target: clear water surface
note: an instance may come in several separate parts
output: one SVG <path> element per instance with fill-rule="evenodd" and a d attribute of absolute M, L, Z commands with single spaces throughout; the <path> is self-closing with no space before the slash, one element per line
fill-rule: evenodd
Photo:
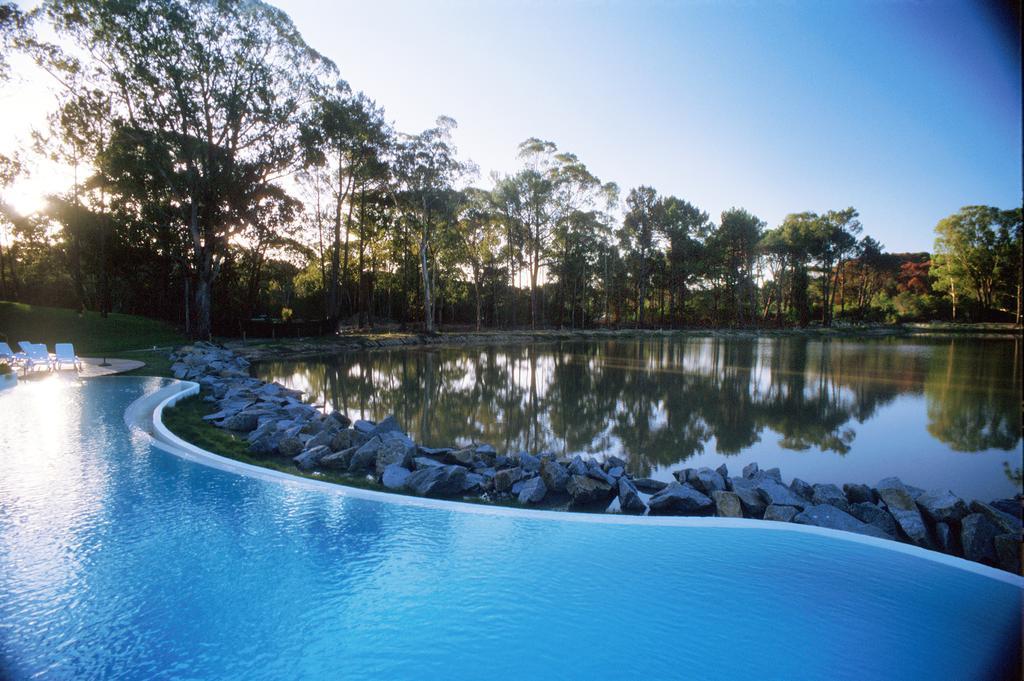
<path fill-rule="evenodd" d="M 135 398 L 161 384 L 155 379 L 96 379 L 82 383 L 57 378 L 27 382 L 0 394 L 0 678 L 9 679 L 622 679 L 977 679 L 1012 678 L 1020 647 L 1021 587 L 914 555 L 854 542 L 788 531 L 655 525 L 640 518 L 625 524 L 525 517 L 522 513 L 464 512 L 395 504 L 230 473 L 179 458 L 152 446 L 147 437 L 124 426 L 123 411 Z"/>
<path fill-rule="evenodd" d="M 748 462 L 780 467 L 786 480 L 797 477 L 813 483 L 874 483 L 894 475 L 917 487 L 950 489 L 969 499 L 990 500 L 1012 496 L 1018 489 L 1004 473 L 1004 463 L 1021 466 L 1021 345 L 1019 340 L 936 339 L 810 340 L 803 338 L 668 338 L 664 339 L 571 342 L 517 346 L 375 350 L 312 361 L 258 364 L 258 375 L 307 391 L 314 401 L 357 417 L 378 419 L 393 412 L 418 441 L 435 447 L 481 441 L 504 451 L 612 454 L 625 458 L 633 474 L 668 479 L 677 468 L 726 465 L 736 474 Z"/>

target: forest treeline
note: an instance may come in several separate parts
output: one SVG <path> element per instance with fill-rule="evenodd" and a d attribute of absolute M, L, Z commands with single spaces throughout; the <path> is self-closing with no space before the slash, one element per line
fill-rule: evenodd
<path fill-rule="evenodd" d="M 340 79 L 337 67 L 305 43 L 285 13 L 263 2 L 166 0 L 115 3 L 98 0 L 54 0 L 27 14 L 12 4 L 0 4 L 0 79 L 11 78 L 10 54 L 28 54 L 60 87 L 53 111 L 29 148 L 0 154 L 0 299 L 152 316 L 178 323 L 193 337 L 241 333 L 250 318 L 323 319 L 365 327 L 390 322 L 432 331 L 441 326 L 780 326 L 912 319 L 1021 320 L 1021 208 L 966 207 L 937 224 L 934 253 L 891 254 L 863 231 L 855 208 L 791 214 L 775 227 L 740 207 L 724 211 L 717 220 L 685 199 L 643 185 L 622 193 L 616 183 L 600 180 L 577 156 L 537 137 L 519 144 L 520 168 L 482 181 L 472 164 L 461 160 L 451 140 L 455 122 L 442 116 L 431 129 L 410 135 L 394 129 L 377 103 Z M 75 181 L 36 214 L 22 216 L 2 200 L 2 192 L 25 173 L 31 155 L 45 156 L 73 168 Z"/>

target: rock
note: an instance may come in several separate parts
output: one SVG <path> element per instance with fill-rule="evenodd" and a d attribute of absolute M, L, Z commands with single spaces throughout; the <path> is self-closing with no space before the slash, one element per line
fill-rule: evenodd
<path fill-rule="evenodd" d="M 999 568 L 1010 572 L 1019 575 L 1021 574 L 1021 543 L 1016 535 L 1011 533 L 997 535 L 994 540 L 994 545 L 996 556 L 996 564 Z"/>
<path fill-rule="evenodd" d="M 758 464 L 755 462 L 753 462 L 743 467 L 742 472 L 742 477 L 749 479 L 753 478 L 755 474 L 759 472 Z"/>
<path fill-rule="evenodd" d="M 519 459 L 520 465 L 525 472 L 530 473 L 534 473 L 539 471 L 541 467 L 541 460 L 537 457 L 525 452 L 519 453 Z"/>
<path fill-rule="evenodd" d="M 891 539 L 888 535 L 877 527 L 863 522 L 851 515 L 830 504 L 818 504 L 807 508 L 793 517 L 793 522 L 801 524 L 810 525 L 851 532 L 886 539 Z"/>
<path fill-rule="evenodd" d="M 390 433 L 394 432 L 404 434 L 395 416 L 390 415 L 375 425 L 369 433 L 371 435 L 381 435 L 385 433 Z"/>
<path fill-rule="evenodd" d="M 798 512 L 795 507 L 778 505 L 768 505 L 764 513 L 763 519 L 780 522 L 791 522 Z"/>
<path fill-rule="evenodd" d="M 466 479 L 463 486 L 463 492 L 469 492 L 475 490 L 481 490 L 487 486 L 488 478 L 481 474 L 471 472 L 466 474 Z"/>
<path fill-rule="evenodd" d="M 542 501 L 547 492 L 547 487 L 541 477 L 534 477 L 525 481 L 518 495 L 518 501 L 522 504 L 536 504 Z"/>
<path fill-rule="evenodd" d="M 688 482 L 693 472 L 693 468 L 684 468 L 675 471 L 674 470 L 672 474 L 676 481 L 682 484 Z"/>
<path fill-rule="evenodd" d="M 555 493 L 565 493 L 569 475 L 564 466 L 555 461 L 549 460 L 544 460 L 541 466 L 540 474 L 543 479 L 548 490 Z"/>
<path fill-rule="evenodd" d="M 475 452 L 478 456 L 485 457 L 496 457 L 497 453 L 494 447 L 487 444 L 483 444 L 476 447 Z"/>
<path fill-rule="evenodd" d="M 381 446 L 377 449 L 374 465 L 375 471 L 377 475 L 382 475 L 384 470 L 391 465 L 398 465 L 405 468 L 411 468 L 413 460 L 413 455 L 415 447 L 397 438 L 389 438 L 381 442 Z"/>
<path fill-rule="evenodd" d="M 668 483 L 663 481 L 649 478 L 637 478 L 632 481 L 635 487 L 639 490 L 646 493 L 655 493 L 665 488 Z"/>
<path fill-rule="evenodd" d="M 814 490 L 813 486 L 799 478 L 794 478 L 790 484 L 790 490 L 806 501 L 812 501 L 814 494 Z"/>
<path fill-rule="evenodd" d="M 1022 508 L 1021 503 L 1018 499 L 1011 498 L 1007 499 L 994 500 L 989 505 L 998 510 L 1003 512 L 1019 520 L 1022 518 Z"/>
<path fill-rule="evenodd" d="M 442 457 L 445 463 L 456 465 L 461 465 L 467 467 L 472 467 L 476 456 L 474 448 L 466 448 L 457 450 L 450 450 Z"/>
<path fill-rule="evenodd" d="M 916 504 L 925 517 L 934 522 L 940 522 L 947 523 L 959 521 L 969 513 L 967 505 L 960 497 L 947 490 L 930 490 L 916 498 Z"/>
<path fill-rule="evenodd" d="M 1001 534 L 1000 528 L 985 515 L 981 513 L 972 513 L 962 519 L 960 536 L 964 557 L 971 561 L 982 562 L 991 565 L 995 565 L 997 561 L 995 549 L 995 537 Z"/>
<path fill-rule="evenodd" d="M 414 457 L 413 464 L 416 470 L 432 467 L 440 467 L 446 464 L 429 457 Z"/>
<path fill-rule="evenodd" d="M 348 471 L 351 473 L 362 473 L 374 466 L 378 452 L 383 446 L 383 442 L 379 436 L 374 436 L 367 442 L 356 449 L 351 458 Z"/>
<path fill-rule="evenodd" d="M 652 496 L 649 500 L 650 513 L 655 514 L 690 515 L 711 515 L 714 511 L 714 503 L 711 499 L 688 484 L 672 483 L 665 488 Z"/>
<path fill-rule="evenodd" d="M 588 468 L 586 464 L 579 455 L 575 455 L 568 466 L 568 473 L 572 475 L 579 475 L 586 476 L 588 472 Z"/>
<path fill-rule="evenodd" d="M 792 506 L 802 509 L 808 505 L 806 501 L 796 495 L 787 487 L 783 485 L 774 478 L 768 475 L 763 475 L 763 471 L 759 473 L 760 477 L 754 480 L 754 486 L 764 501 L 766 506 L 771 504 Z"/>
<path fill-rule="evenodd" d="M 418 470 L 412 473 L 406 478 L 405 485 L 406 489 L 420 496 L 435 497 L 453 497 L 461 494 L 465 484 L 467 473 L 466 469 L 460 466 L 448 465 L 444 465 L 436 467 L 429 467 Z"/>
<path fill-rule="evenodd" d="M 875 493 L 869 486 L 862 484 L 844 484 L 843 487 L 844 492 L 850 504 L 869 503 L 875 503 L 877 499 Z"/>
<path fill-rule="evenodd" d="M 706 467 L 702 467 L 691 474 L 688 481 L 695 489 L 709 496 L 714 491 L 725 491 L 726 487 L 724 480 L 716 471 Z"/>
<path fill-rule="evenodd" d="M 728 480 L 729 476 L 727 465 L 724 463 L 714 470 L 722 477 L 723 480 Z"/>
<path fill-rule="evenodd" d="M 407 479 L 412 472 L 408 469 L 396 464 L 390 464 L 384 468 L 381 478 L 381 482 L 386 488 L 395 490 L 403 488 Z"/>
<path fill-rule="evenodd" d="M 234 415 L 226 419 L 223 424 L 223 427 L 229 430 L 240 432 L 250 432 L 256 429 L 258 425 L 258 415 L 250 412 L 243 412 Z"/>
<path fill-rule="evenodd" d="M 746 517 L 751 518 L 759 518 L 763 517 L 767 505 L 755 486 L 756 482 L 751 479 L 731 477 L 732 485 L 732 492 L 739 497 Z"/>
<path fill-rule="evenodd" d="M 603 482 L 613 489 L 617 484 L 617 480 L 608 474 L 595 462 L 595 463 L 588 465 L 587 475 L 595 479 Z"/>
<path fill-rule="evenodd" d="M 347 471 L 357 447 L 351 447 L 325 456 L 320 460 L 319 465 L 324 468 Z"/>
<path fill-rule="evenodd" d="M 608 483 L 590 476 L 590 475 L 570 475 L 565 488 L 570 497 L 571 506 L 587 506 L 608 502 L 613 494 L 613 487 Z"/>
<path fill-rule="evenodd" d="M 627 478 L 624 476 L 619 478 L 617 487 L 620 511 L 624 513 L 641 514 L 648 508 L 640 497 L 636 486 Z"/>
<path fill-rule="evenodd" d="M 733 492 L 721 490 L 714 490 L 709 494 L 715 505 L 717 516 L 722 517 L 743 518 L 743 513 L 742 505 L 739 497 Z"/>
<path fill-rule="evenodd" d="M 1011 533 L 1020 536 L 1022 531 L 1022 523 L 1019 519 L 1009 514 L 1002 512 L 990 505 L 977 501 L 972 501 L 970 505 L 970 511 L 973 513 L 979 513 L 985 516 L 1001 530 L 1001 533 Z"/>
<path fill-rule="evenodd" d="M 940 521 L 935 523 L 933 527 L 933 538 L 935 546 L 941 551 L 945 553 L 955 555 L 959 553 L 959 548 L 955 540 L 956 536 L 951 529 L 949 524 Z"/>
<path fill-rule="evenodd" d="M 615 466 L 607 469 L 607 473 L 610 478 L 616 479 L 620 478 L 624 475 L 625 471 L 623 467 L 619 466 Z"/>
<path fill-rule="evenodd" d="M 782 484 L 781 470 L 776 467 L 771 469 L 761 470 L 755 475 L 755 479 L 760 478 L 768 478 L 773 479 L 778 483 Z"/>
<path fill-rule="evenodd" d="M 440 459 L 445 457 L 453 451 L 453 448 L 448 447 L 436 448 L 419 445 L 417 447 L 418 454 L 422 456 L 426 456 Z"/>
<path fill-rule="evenodd" d="M 334 439 L 334 435 L 330 431 L 324 430 L 311 438 L 307 444 L 307 447 L 318 446 L 325 446 L 330 448 L 335 451 L 332 445 Z"/>
<path fill-rule="evenodd" d="M 350 418 L 346 414 L 337 411 L 333 411 L 329 414 L 329 418 L 333 420 L 340 425 L 341 428 L 348 428 L 352 422 Z"/>
<path fill-rule="evenodd" d="M 320 446 L 305 450 L 292 459 L 296 466 L 302 470 L 310 470 L 314 468 L 319 464 L 321 459 L 332 453 L 330 449 L 324 446 Z"/>
<path fill-rule="evenodd" d="M 849 503 L 843 491 L 833 484 L 815 484 L 813 487 L 812 503 L 815 505 L 828 504 L 836 507 L 845 512 L 849 513 Z"/>
<path fill-rule="evenodd" d="M 891 538 L 895 539 L 898 534 L 898 530 L 896 522 L 892 515 L 885 509 L 872 502 L 858 502 L 849 507 L 850 514 L 863 522 L 873 525 L 877 527 L 888 534 Z"/>
<path fill-rule="evenodd" d="M 627 462 L 616 456 L 612 455 L 606 458 L 603 463 L 603 468 L 611 474 L 610 470 L 617 467 L 625 469 L 626 463 Z"/>
<path fill-rule="evenodd" d="M 333 434 L 330 442 L 330 446 L 333 451 L 340 451 L 355 446 L 352 435 L 353 435 L 353 430 L 342 430 Z"/>
<path fill-rule="evenodd" d="M 284 437 L 278 443 L 278 450 L 282 456 L 292 458 L 296 456 L 306 448 L 303 443 L 298 437 Z"/>
<path fill-rule="evenodd" d="M 503 469 L 496 472 L 494 476 L 494 487 L 497 492 L 506 492 L 510 491 L 515 483 L 522 479 L 523 475 L 523 469 L 519 467 L 514 468 Z"/>
<path fill-rule="evenodd" d="M 932 543 L 928 535 L 927 528 L 911 494 L 898 478 L 892 477 L 881 480 L 877 487 L 879 497 L 886 505 L 902 533 L 917 545 L 927 548 L 932 548 Z"/>
<path fill-rule="evenodd" d="M 358 419 L 352 424 L 355 431 L 368 435 L 372 433 L 376 425 L 374 422 L 362 419 Z"/>

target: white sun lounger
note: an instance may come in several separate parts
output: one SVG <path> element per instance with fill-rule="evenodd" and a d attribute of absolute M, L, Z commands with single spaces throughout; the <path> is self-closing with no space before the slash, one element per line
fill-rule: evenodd
<path fill-rule="evenodd" d="M 0 342 L 0 359 L 12 364 L 18 359 L 18 355 L 14 352 L 6 342 Z"/>
<path fill-rule="evenodd" d="M 55 357 L 53 361 L 53 367 L 57 370 L 61 370 L 65 364 L 71 365 L 76 370 L 81 370 L 81 361 L 76 355 L 72 343 L 57 343 L 55 346 Z"/>

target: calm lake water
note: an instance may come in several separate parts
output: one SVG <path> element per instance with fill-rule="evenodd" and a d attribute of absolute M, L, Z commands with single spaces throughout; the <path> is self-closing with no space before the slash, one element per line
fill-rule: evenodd
<path fill-rule="evenodd" d="M 1020 340 L 936 339 L 810 340 L 803 338 L 679 338 L 567 342 L 533 345 L 398 349 L 357 352 L 316 361 L 265 363 L 256 368 L 258 376 L 306 391 L 312 401 L 357 418 L 379 419 L 393 413 L 417 441 L 432 446 L 486 442 L 504 451 L 613 454 L 627 460 L 633 474 L 668 479 L 677 468 L 726 465 L 734 475 L 753 460 L 763 468 L 779 466 L 786 481 L 796 476 L 810 482 L 863 482 L 871 485 L 892 474 L 922 488 L 948 488 L 965 497 L 986 500 L 1011 496 L 1017 489 L 1004 472 L 1004 463 L 1021 466 L 1021 393 L 1022 350 Z"/>

